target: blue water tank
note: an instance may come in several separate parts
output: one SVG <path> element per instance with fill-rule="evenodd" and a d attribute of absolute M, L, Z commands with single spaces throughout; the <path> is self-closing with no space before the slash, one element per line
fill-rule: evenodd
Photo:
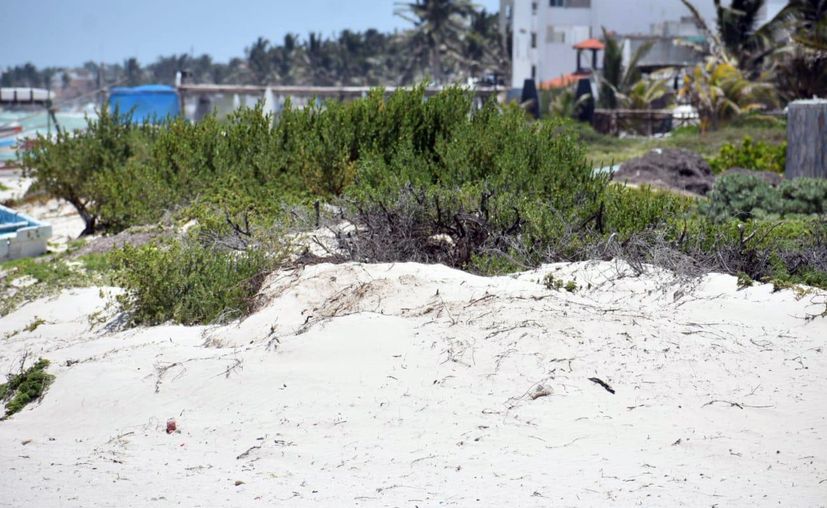
<path fill-rule="evenodd" d="M 181 113 L 178 93 L 174 87 L 163 85 L 145 85 L 134 87 L 113 87 L 110 92 L 109 99 L 109 110 L 112 114 L 117 109 L 121 115 L 131 113 L 131 122 L 136 123 L 160 123 L 170 117 L 176 117 Z"/>

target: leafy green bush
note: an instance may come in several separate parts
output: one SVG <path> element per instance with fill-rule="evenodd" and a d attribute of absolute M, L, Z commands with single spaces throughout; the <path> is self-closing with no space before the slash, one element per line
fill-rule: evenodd
<path fill-rule="evenodd" d="M 709 159 L 710 166 L 714 173 L 720 173 L 734 167 L 740 168 L 781 173 L 785 172 L 786 154 L 787 143 L 775 145 L 768 144 L 760 141 L 754 142 L 751 137 L 746 136 L 739 147 L 730 143 L 723 145 L 718 155 Z"/>
<path fill-rule="evenodd" d="M 120 299 L 124 309 L 130 313 L 133 324 L 159 324 L 170 320 L 184 324 L 219 322 L 245 314 L 252 307 L 255 294 L 268 270 L 271 261 L 260 251 L 235 252 L 206 247 L 195 241 L 184 239 L 145 245 L 137 248 L 127 246 L 112 254 L 118 271 L 115 279 L 127 291 Z"/>
<path fill-rule="evenodd" d="M 779 192 L 757 176 L 742 174 L 732 174 L 720 178 L 716 181 L 712 191 L 707 195 L 708 201 L 700 207 L 707 216 L 719 221 L 733 217 L 744 220 L 754 217 L 762 217 L 775 212 L 781 201 Z"/>
<path fill-rule="evenodd" d="M 782 201 L 780 213 L 785 214 L 822 214 L 827 213 L 827 180 L 820 178 L 798 178 L 791 180 L 786 180 L 781 183 L 778 188 Z"/>
<path fill-rule="evenodd" d="M 101 226 L 97 223 L 101 217 L 100 206 L 112 199 L 117 199 L 118 195 L 107 191 L 107 187 L 99 185 L 109 173 L 119 174 L 128 162 L 141 155 L 152 136 L 152 127 L 148 125 L 133 125 L 128 118 L 117 113 L 109 114 L 104 108 L 95 122 L 90 120 L 86 131 L 76 132 L 60 131 L 55 141 L 39 134 L 31 150 L 23 152 L 21 162 L 28 173 L 34 176 L 38 187 L 55 196 L 63 198 L 75 207 L 86 224 L 85 233 L 93 233 Z"/>
<path fill-rule="evenodd" d="M 743 220 L 755 217 L 782 216 L 798 214 L 804 215 L 823 214 L 827 211 L 827 179 L 801 178 L 790 180 L 785 180 L 775 189 L 759 177 L 745 174 L 732 174 L 719 178 L 708 196 L 708 201 L 700 208 L 706 215 L 718 221 L 722 221 L 732 217 Z"/>
<path fill-rule="evenodd" d="M 49 361 L 41 358 L 28 369 L 18 374 L 11 374 L 6 384 L 0 384 L 0 402 L 5 403 L 5 414 L 4 419 L 18 412 L 29 403 L 42 397 L 48 387 L 54 379 L 54 375 L 48 374 L 45 370 L 49 365 Z"/>

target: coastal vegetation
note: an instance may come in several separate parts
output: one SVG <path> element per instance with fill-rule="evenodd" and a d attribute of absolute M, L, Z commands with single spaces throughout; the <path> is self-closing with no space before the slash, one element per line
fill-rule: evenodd
<path fill-rule="evenodd" d="M 75 204 L 86 222 L 88 233 L 112 234 L 161 221 L 178 226 L 174 234 L 139 247 L 125 247 L 109 255 L 115 279 L 127 290 L 121 301 L 136 323 L 220 321 L 248 313 L 265 274 L 291 260 L 297 233 L 348 222 L 357 228 L 349 233 L 335 232 L 335 248 L 324 258 L 330 260 L 439 262 L 486 275 L 530 268 L 544 262 L 623 258 L 638 266 L 649 262 L 689 274 L 716 271 L 747 274 L 753 280 L 781 279 L 822 285 L 827 271 L 827 224 L 824 220 L 824 185 L 803 178 L 776 188 L 737 175 L 721 179 L 707 198 L 689 197 L 651 188 L 632 188 L 613 183 L 609 174 L 593 171 L 581 129 L 565 119 L 530 120 L 519 106 L 489 102 L 475 110 L 472 94 L 455 87 L 426 100 L 421 88 L 387 94 L 377 89 L 364 99 L 295 108 L 290 105 L 275 119 L 259 109 L 241 109 L 222 122 L 212 116 L 196 124 L 176 119 L 159 126 L 134 124 L 122 115 L 102 113 L 85 131 L 50 139 L 40 138 L 21 160 L 41 190 Z"/>

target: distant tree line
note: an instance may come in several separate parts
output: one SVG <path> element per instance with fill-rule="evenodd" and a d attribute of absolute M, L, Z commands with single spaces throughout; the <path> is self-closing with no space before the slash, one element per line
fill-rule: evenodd
<path fill-rule="evenodd" d="M 416 83 L 428 78 L 444 83 L 462 81 L 468 78 L 507 74 L 510 52 L 498 29 L 498 14 L 477 9 L 469 0 L 417 0 L 410 2 L 397 2 L 395 13 L 413 24 L 411 29 L 387 33 L 372 29 L 361 31 L 343 30 L 330 38 L 313 32 L 304 37 L 288 32 L 279 43 L 260 37 L 245 49 L 244 57 L 233 58 L 226 62 L 215 62 L 208 53 L 197 56 L 186 54 L 163 56 L 145 66 L 134 57 L 117 64 L 88 62 L 83 65 L 88 75 L 101 76 L 102 85 L 122 84 L 131 86 L 148 83 L 173 83 L 177 72 L 185 71 L 188 79 L 196 83 L 279 84 L 284 85 L 392 85 Z M 70 79 L 61 68 L 50 67 L 38 69 L 31 62 L 2 70 L 1 86 L 48 87 L 54 74 L 65 73 L 60 86 L 68 87 Z"/>

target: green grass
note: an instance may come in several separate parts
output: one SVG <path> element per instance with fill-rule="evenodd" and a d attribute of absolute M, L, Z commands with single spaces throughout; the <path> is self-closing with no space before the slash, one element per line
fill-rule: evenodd
<path fill-rule="evenodd" d="M 39 283 L 52 284 L 68 278 L 72 276 L 72 270 L 65 262 L 56 260 L 48 260 L 33 258 L 24 258 L 10 261 L 0 264 L 0 269 L 5 271 L 15 279 L 28 276 L 33 278 Z"/>
<path fill-rule="evenodd" d="M 6 383 L 0 385 L 0 402 L 5 403 L 5 415 L 2 419 L 7 418 L 23 409 L 26 405 L 42 397 L 48 387 L 54 381 L 54 376 L 45 372 L 50 362 L 42 357 L 33 366 L 19 374 L 12 374 Z"/>
<path fill-rule="evenodd" d="M 747 135 L 757 142 L 761 141 L 770 144 L 778 144 L 786 141 L 786 125 L 772 121 L 753 120 L 734 122 L 716 131 L 701 135 L 695 127 L 678 128 L 665 138 L 631 137 L 622 139 L 597 133 L 587 126 L 579 128 L 581 138 L 586 144 L 587 156 L 596 166 L 621 163 L 627 160 L 644 155 L 655 148 L 679 148 L 693 151 L 707 158 L 717 155 L 723 145 L 729 143 L 739 145 Z"/>
<path fill-rule="evenodd" d="M 25 331 L 30 333 L 31 332 L 35 331 L 38 327 L 46 322 L 44 319 L 37 317 L 28 325 L 24 328 Z"/>
<path fill-rule="evenodd" d="M 64 289 L 75 287 L 86 287 L 108 283 L 111 267 L 110 262 L 106 254 L 91 254 L 78 258 L 79 264 L 67 262 L 65 253 L 37 258 L 24 258 L 0 263 L 0 316 L 6 315 L 23 303 L 54 294 Z M 34 284 L 22 287 L 14 287 L 13 281 L 27 277 L 34 278 Z"/>

